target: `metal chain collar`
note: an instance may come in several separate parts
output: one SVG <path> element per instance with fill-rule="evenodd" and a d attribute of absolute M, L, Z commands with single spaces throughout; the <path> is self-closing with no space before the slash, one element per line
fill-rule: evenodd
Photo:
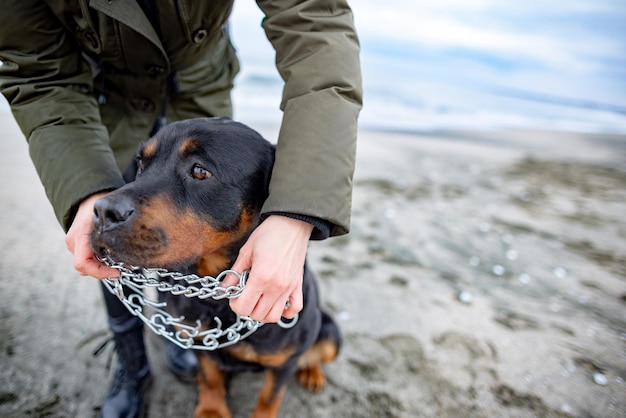
<path fill-rule="evenodd" d="M 126 266 L 107 257 L 99 260 L 120 272 L 120 277 L 103 279 L 105 286 L 112 294 L 116 295 L 126 308 L 134 315 L 138 317 L 153 331 L 184 349 L 215 350 L 232 345 L 254 333 L 263 323 L 246 316 L 236 314 L 236 321 L 231 325 L 223 329 L 223 321 L 218 317 L 213 317 L 217 327 L 208 329 L 202 326 L 201 320 L 196 320 L 194 326 L 186 321 L 184 316 L 174 317 L 165 310 L 167 304 L 150 298 L 145 292 L 150 288 L 154 288 L 160 292 L 167 292 L 192 298 L 206 299 L 210 298 L 215 300 L 236 298 L 241 294 L 246 283 L 248 272 L 239 273 L 233 270 L 225 270 L 216 277 L 207 276 L 201 277 L 194 274 L 185 275 L 177 272 L 172 272 L 159 268 L 142 268 L 134 266 Z M 229 273 L 239 278 L 238 285 L 224 287 L 220 286 L 223 280 Z M 291 328 L 297 323 L 298 315 L 288 322 L 281 320 L 276 324 L 284 328 Z M 125 295 L 123 285 L 132 290 L 129 295 Z M 173 279 L 174 283 L 164 280 Z"/>

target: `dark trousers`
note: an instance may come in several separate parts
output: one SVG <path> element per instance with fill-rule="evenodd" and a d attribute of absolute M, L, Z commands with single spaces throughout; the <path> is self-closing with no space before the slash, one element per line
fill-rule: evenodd
<path fill-rule="evenodd" d="M 130 313 L 120 300 L 105 287 L 104 283 L 101 283 L 101 288 L 108 316 L 109 325 L 113 333 L 120 333 L 129 331 L 143 326 L 141 319 Z M 125 294 L 129 294 L 131 291 L 126 286 L 124 289 Z"/>

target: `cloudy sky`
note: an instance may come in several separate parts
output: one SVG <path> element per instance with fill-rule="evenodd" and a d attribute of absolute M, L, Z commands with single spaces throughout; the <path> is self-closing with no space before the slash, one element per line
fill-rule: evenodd
<path fill-rule="evenodd" d="M 426 0 L 411 1 L 401 0 L 351 0 L 362 48 L 362 64 L 367 104 L 361 117 L 365 122 L 396 115 L 405 121 L 419 110 L 430 109 L 431 114 L 423 115 L 423 119 L 441 116 L 442 109 L 460 109 L 467 113 L 470 106 L 485 112 L 472 115 L 473 120 L 488 119 L 501 109 L 508 111 L 507 120 L 513 121 L 515 112 L 526 113 L 522 120 L 559 118 L 559 109 L 536 107 L 493 101 L 494 97 L 516 97 L 531 103 L 557 103 L 566 113 L 565 122 L 587 118 L 586 126 L 603 125 L 626 134 L 626 0 Z M 280 115 L 275 104 L 280 98 L 280 82 L 273 65 L 273 52 L 260 26 L 262 14 L 253 1 L 236 0 L 231 32 L 243 64 L 235 94 L 235 104 L 250 108 L 239 114 L 266 118 L 272 122 L 279 122 Z M 8 111 L 6 103 L 0 97 L 0 110 Z M 579 109 L 595 109 L 582 114 Z M 491 96 L 476 96 L 480 91 Z"/>
<path fill-rule="evenodd" d="M 608 118 L 613 126 L 626 116 L 626 2 L 622 0 L 559 0 L 551 2 L 536 0 L 422 0 L 409 2 L 405 0 L 351 0 L 361 41 L 364 81 L 368 103 L 363 115 L 367 119 L 394 103 L 380 103 L 382 95 L 406 96 L 399 101 L 430 102 L 440 100 L 439 107 L 450 107 L 463 100 L 482 100 L 472 95 L 479 91 L 561 104 L 570 107 L 603 109 L 611 115 L 588 114 L 590 118 Z M 268 79 L 276 77 L 273 71 L 273 53 L 258 25 L 263 14 L 250 2 L 236 1 L 233 22 L 233 37 L 245 67 L 240 80 L 245 83 L 247 73 L 267 74 Z M 569 120 L 580 115 L 569 115 Z M 486 107 L 488 102 L 476 105 Z M 500 106 L 492 102 L 492 108 Z"/>

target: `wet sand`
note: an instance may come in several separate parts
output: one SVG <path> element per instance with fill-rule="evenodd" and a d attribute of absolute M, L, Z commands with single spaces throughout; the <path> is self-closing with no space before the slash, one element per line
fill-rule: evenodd
<path fill-rule="evenodd" d="M 626 136 L 535 131 L 461 132 L 414 134 L 363 131 L 360 136 L 351 235 L 311 244 L 310 263 L 319 276 L 324 305 L 338 319 L 346 340 L 339 359 L 326 367 L 329 384 L 320 394 L 310 394 L 291 381 L 280 412 L 283 417 L 623 417 L 626 410 Z M 28 156 L 25 142 L 9 115 L 0 115 L 0 335 L 0 417 L 94 417 L 113 373 L 106 368 L 112 346 L 96 357 L 92 353 L 108 336 L 97 281 L 76 275 L 62 236 Z M 149 396 L 148 417 L 192 417 L 196 397 L 195 386 L 179 383 L 163 369 L 159 340 L 148 334 L 150 354 L 155 380 Z M 228 401 L 235 417 L 246 417 L 251 411 L 264 377 L 249 373 L 232 379 Z M 276 129 L 255 127 L 271 139 Z"/>

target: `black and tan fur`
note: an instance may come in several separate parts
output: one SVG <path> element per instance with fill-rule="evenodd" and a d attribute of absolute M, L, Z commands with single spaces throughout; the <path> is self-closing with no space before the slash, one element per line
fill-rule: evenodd
<path fill-rule="evenodd" d="M 165 127 L 140 147 L 136 161 L 133 181 L 96 202 L 91 244 L 96 255 L 107 256 L 131 265 L 146 267 L 162 267 L 174 271 L 214 276 L 232 265 L 241 246 L 259 222 L 259 213 L 268 193 L 268 186 L 274 159 L 274 147 L 252 129 L 228 119 L 204 118 L 174 123 Z M 228 373 L 252 370 L 266 370 L 266 377 L 253 415 L 257 417 L 276 417 L 288 378 L 297 373 L 300 383 L 317 392 L 325 385 L 325 378 L 321 365 L 334 359 L 338 353 L 340 341 L 339 330 L 329 316 L 320 310 L 316 282 L 312 272 L 305 266 L 303 281 L 304 307 L 294 328 L 284 329 L 274 324 L 266 324 L 246 339 L 232 346 L 211 352 L 197 351 L 199 365 L 198 382 L 199 394 L 195 417 L 227 417 L 231 416 L 226 400 L 225 378 Z M 172 314 L 181 315 L 192 321 L 199 319 L 208 323 L 217 315 L 227 324 L 234 321 L 235 315 L 230 309 L 227 300 L 202 300 L 170 295 L 165 297 Z"/>

